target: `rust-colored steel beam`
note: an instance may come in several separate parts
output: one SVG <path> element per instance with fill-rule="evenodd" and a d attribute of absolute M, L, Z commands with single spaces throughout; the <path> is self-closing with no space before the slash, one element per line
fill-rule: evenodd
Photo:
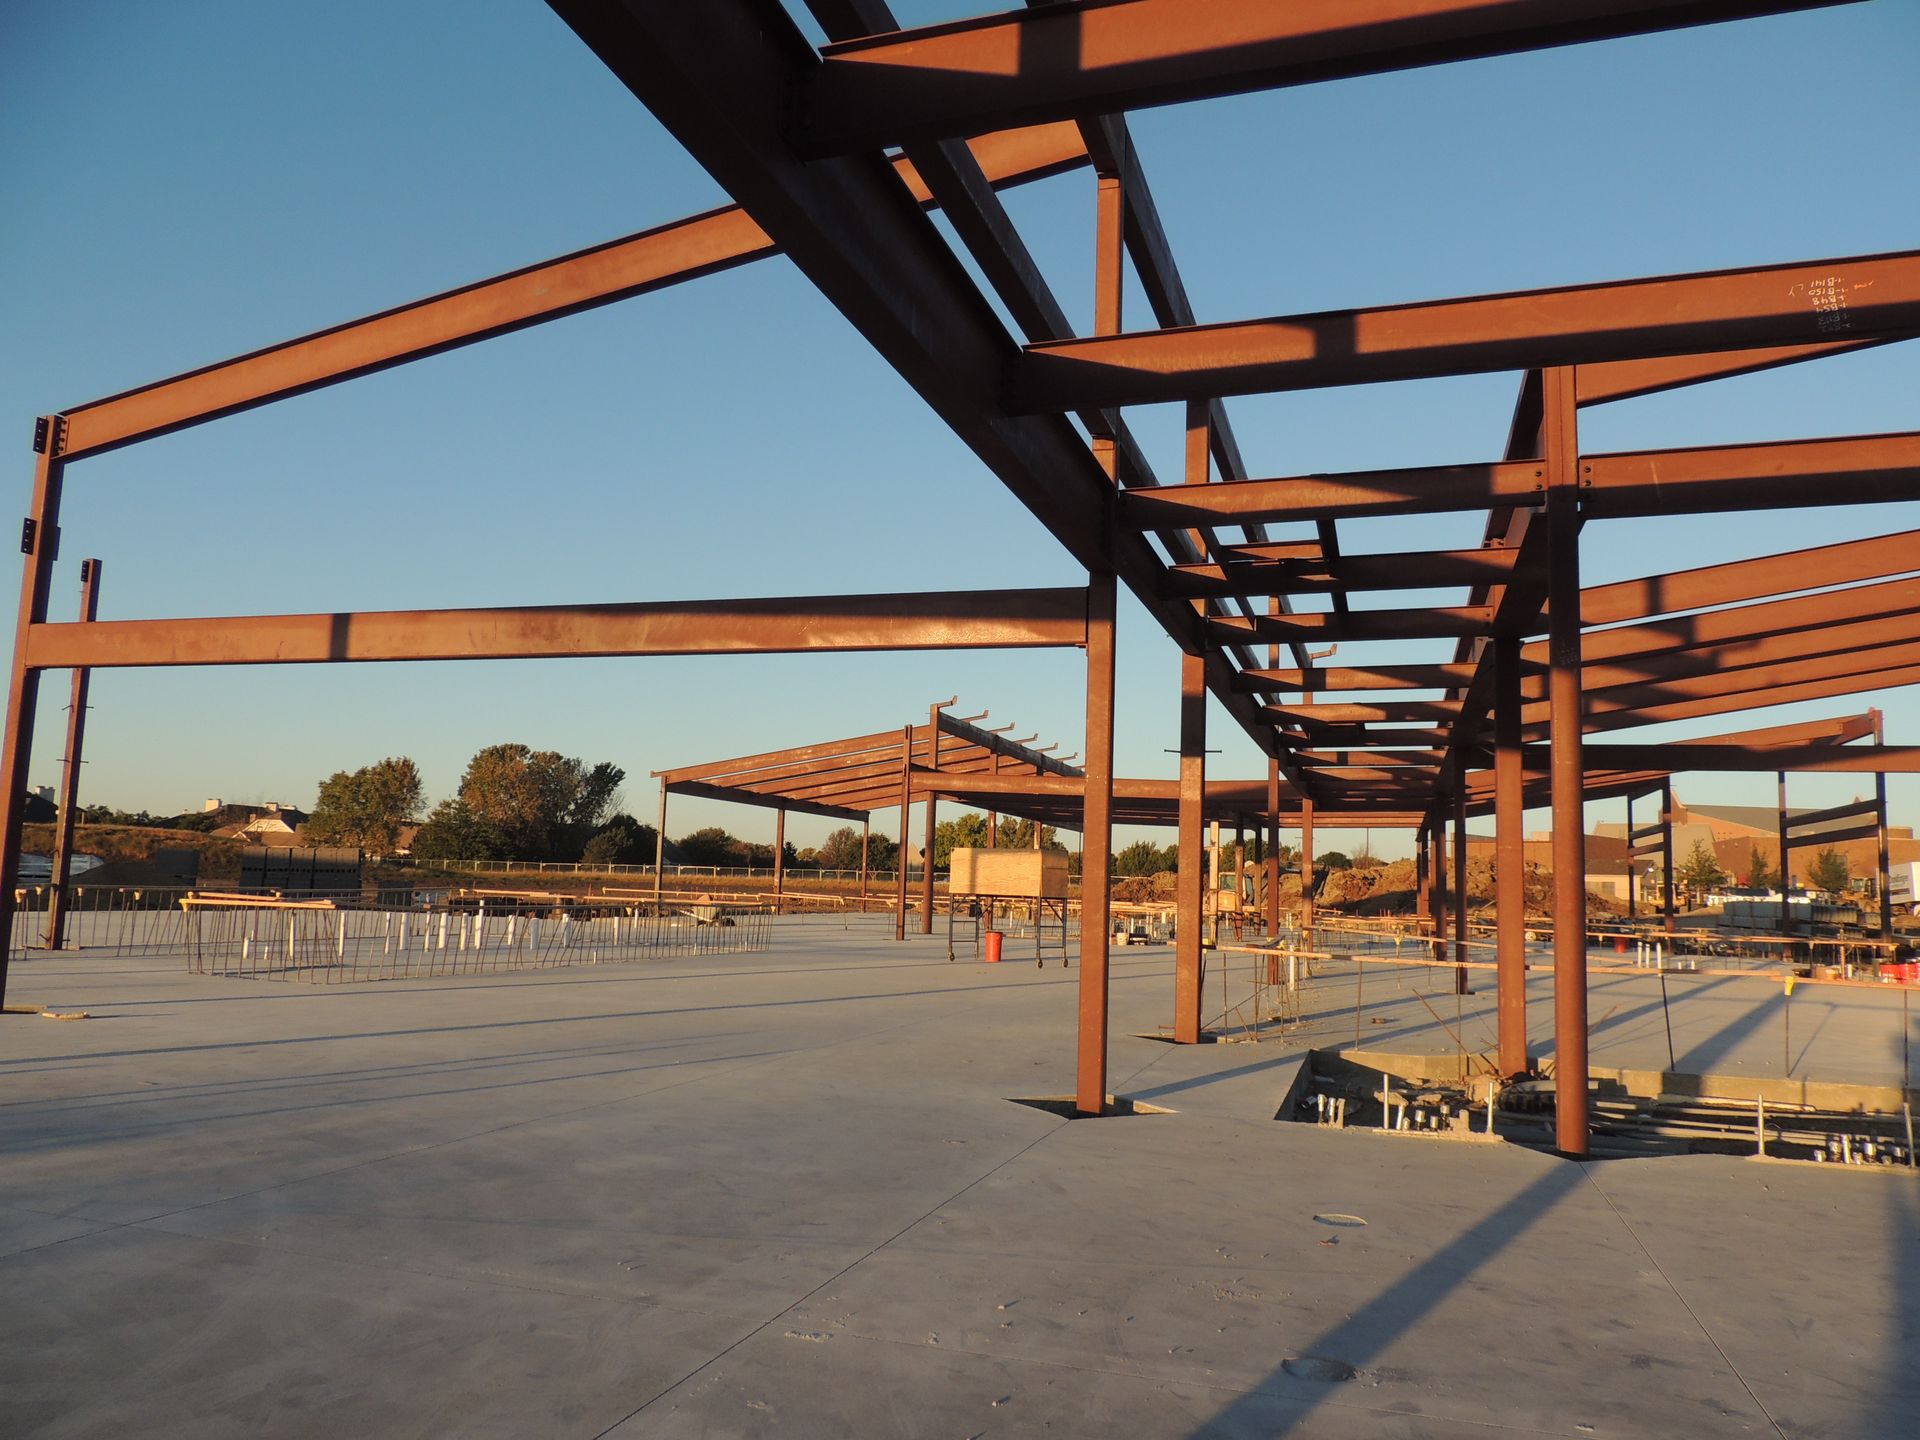
<path fill-rule="evenodd" d="M 731 206 L 650 229 L 70 409 L 67 458 L 98 453 L 273 401 L 775 255 L 779 250 L 741 206 Z M 994 186 L 1009 186 L 1058 174 L 1086 163 L 1086 152 L 1073 125 L 1061 124 L 991 135 L 971 142 L 971 150 Z M 932 203 L 925 183 L 904 158 L 893 165 L 918 204 Z"/>
<path fill-rule="evenodd" d="M 51 873 L 44 944 L 49 951 L 63 948 L 70 897 L 71 855 L 77 814 L 80 770 L 83 760 L 85 728 L 90 686 L 90 671 L 77 667 L 72 674 L 67 732 L 52 853 Z M 81 562 L 82 594 L 79 615 L 82 624 L 96 621 L 102 565 L 100 559 L 88 559 Z"/>
<path fill-rule="evenodd" d="M 1111 938 L 1110 880 L 1112 845 L 1116 582 L 1111 573 L 1089 575 L 1089 626 L 1086 686 L 1086 764 L 1081 887 L 1081 923 L 1076 1082 L 1076 1110 L 1083 1115 L 1099 1115 L 1105 1107 L 1109 1016 L 1109 946 Z"/>
<path fill-rule="evenodd" d="M 861 753 L 891 750 L 897 759 L 898 733 L 891 730 L 848 739 L 786 748 L 732 759 L 652 771 L 651 775 L 673 780 L 709 778 L 770 769 L 805 762 L 844 757 Z"/>
<path fill-rule="evenodd" d="M 1850 746 L 1820 745 L 1777 747 L 1670 742 L 1657 744 L 1602 743 L 1585 745 L 1589 765 L 1594 771 L 1643 769 L 1670 771 L 1836 773 L 1920 773 L 1920 746 Z M 1540 769 L 1543 759 L 1536 747 L 1528 746 L 1527 769 Z"/>
<path fill-rule="evenodd" d="M 1451 465 L 1219 483 L 1202 491 L 1173 486 L 1133 491 L 1121 498 L 1120 513 L 1124 523 L 1143 530 L 1182 525 L 1261 522 L 1292 523 L 1332 512 L 1344 518 L 1475 510 L 1501 505 L 1539 506 L 1543 498 L 1543 473 L 1536 460 L 1487 464 Z"/>
<path fill-rule="evenodd" d="M 1657 452 L 1585 456 L 1581 461 L 1582 509 L 1596 519 L 1874 503 L 1920 498 L 1920 434 L 1907 433 L 1748 445 L 1692 448 Z"/>
<path fill-rule="evenodd" d="M 1770 637 L 1789 636 L 1833 626 L 1879 620 L 1895 622 L 1887 641 L 1913 638 L 1904 618 L 1920 612 L 1920 578 L 1908 578 L 1794 598 L 1651 621 L 1644 624 L 1590 632 L 1581 639 L 1584 663 L 1623 662 L 1664 652 L 1720 645 L 1754 644 Z M 1790 644 L 1777 649 L 1770 647 L 1749 652 L 1753 663 L 1794 657 L 1800 647 Z M 1535 642 L 1524 647 L 1523 657 L 1530 660 L 1544 659 L 1546 645 Z"/>
<path fill-rule="evenodd" d="M 1178 0 L 1105 0 L 984 16 L 828 45 L 798 105 L 797 124 L 807 154 L 832 154 L 933 136 L 962 134 L 1026 119 L 1089 115 L 1405 69 L 1807 8 L 1828 0 L 1508 0 L 1300 0 L 1286 5 Z"/>
<path fill-rule="evenodd" d="M 1727 352 L 1584 364 L 1579 367 L 1576 382 L 1579 404 L 1583 407 L 1649 395 L 1696 384 L 1763 371 L 1818 358 L 1865 349 L 1890 342 L 1884 338 L 1859 341 L 1828 341 Z"/>
<path fill-rule="evenodd" d="M 1339 726 L 1314 727 L 1310 735 L 1301 734 L 1292 738 L 1321 750 L 1362 751 L 1372 748 L 1427 748 L 1447 745 L 1453 737 L 1453 730 L 1444 728 L 1416 728 L 1400 727 L 1374 730 L 1361 727 Z"/>
<path fill-rule="evenodd" d="M 1581 597 L 1584 622 L 1589 627 L 1647 618 L 1676 611 L 1752 601 L 1816 587 L 1846 584 L 1920 570 L 1920 529 L 1586 588 Z"/>
<path fill-rule="evenodd" d="M 1236 687 L 1247 693 L 1259 695 L 1313 691 L 1378 691 L 1460 688 L 1471 682 L 1476 667 L 1468 662 L 1435 664 L 1396 664 L 1361 667 L 1352 666 L 1302 669 L 1261 669 L 1242 672 Z"/>
<path fill-rule="evenodd" d="M 1861 694 L 1920 683 L 1920 666 L 1907 666 L 1868 676 L 1843 676 L 1831 679 L 1780 686 L 1764 692 L 1750 692 L 1656 705 L 1588 717 L 1587 731 L 1616 730 L 1821 699 Z M 1528 726 L 1528 739 L 1538 738 L 1536 727 Z"/>
<path fill-rule="evenodd" d="M 1494 582 L 1504 579 L 1512 570 L 1517 554 L 1494 547 L 1469 550 L 1346 555 L 1325 559 L 1189 563 L 1171 566 L 1167 583 L 1169 592 L 1201 598 L 1363 590 L 1419 589 Z"/>
<path fill-rule="evenodd" d="M 1583 676 L 1591 677 L 1590 694 L 1669 681 L 1726 675 L 1737 687 L 1758 670 L 1772 670 L 1776 682 L 1786 678 L 1776 667 L 1796 667 L 1792 677 L 1797 680 L 1861 673 L 1864 669 L 1920 663 L 1909 647 L 1920 642 L 1920 613 L 1909 613 L 1717 643 L 1687 649 L 1669 650 L 1583 667 Z M 1544 686 L 1531 676 L 1522 683 L 1523 698 L 1532 702 L 1544 696 Z"/>
<path fill-rule="evenodd" d="M 1425 721 L 1451 722 L 1460 714 L 1461 702 L 1457 700 L 1433 700 L 1419 701 L 1399 700 L 1376 703 L 1329 703 L 1266 705 L 1265 712 L 1280 722 L 1310 727 L 1316 724 L 1362 724 L 1375 723 L 1398 724 Z"/>
<path fill-rule="evenodd" d="M 865 808 L 841 806 L 774 795 L 765 795 L 698 781 L 681 781 L 666 786 L 670 793 L 774 809 L 783 808 L 824 818 L 859 820 L 867 813 Z"/>
<path fill-rule="evenodd" d="M 1920 331 L 1920 252 L 1909 251 L 1355 310 L 1346 310 L 1030 346 L 1012 370 L 1007 394 L 1014 409 L 1043 412 L 1167 402 L 1191 398 L 1389 381 L 1832 340 L 1903 336 Z"/>
<path fill-rule="evenodd" d="M 1754 704 L 1770 704 L 1769 693 L 1786 686 L 1842 677 L 1858 677 L 1861 691 L 1884 687 L 1883 673 L 1920 667 L 1920 641 L 1877 649 L 1839 652 L 1793 662 L 1736 669 L 1707 669 L 1700 673 L 1618 685 L 1589 684 L 1585 693 L 1589 717 L 1641 710 L 1703 698 L 1744 695 L 1755 697 Z M 1537 722 L 1546 716 L 1541 706 L 1528 706 L 1524 713 L 1526 721 Z M 1698 652 L 1676 652 L 1690 657 Z"/>
<path fill-rule="evenodd" d="M 1243 640 L 1271 642 L 1438 638 L 1488 633 L 1493 619 L 1490 608 L 1469 606 L 1318 612 L 1255 616 L 1215 616 L 1206 621 L 1211 631 L 1223 644 Z"/>
<path fill-rule="evenodd" d="M 1920 497 L 1920 433 L 1897 434 L 1584 456 L 1581 461 L 1582 506 L 1596 518 L 1873 503 Z M 1205 524 L 1296 521 L 1330 513 L 1346 518 L 1536 507 L 1544 502 L 1544 475 L 1538 460 L 1511 461 L 1222 483 L 1198 492 L 1172 486 L 1131 491 L 1120 502 L 1124 522 L 1139 529 Z M 1486 567 L 1511 571 L 1525 559 L 1518 549 L 1464 553 L 1503 556 Z M 1169 581 L 1174 589 L 1191 589 L 1208 582 L 1199 577 Z M 1450 583 L 1495 584 L 1503 577 L 1494 573 Z"/>
<path fill-rule="evenodd" d="M 1075 588 L 1057 589 L 414 611 L 33 624 L 27 634 L 26 658 L 36 669 L 504 658 L 775 653 L 915 649 L 1078 647 L 1086 642 L 1086 591 Z"/>

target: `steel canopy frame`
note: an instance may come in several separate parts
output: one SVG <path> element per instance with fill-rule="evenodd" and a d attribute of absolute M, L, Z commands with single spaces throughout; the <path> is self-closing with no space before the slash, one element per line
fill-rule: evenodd
<path fill-rule="evenodd" d="M 774 0 L 717 0 L 676 8 L 623 0 L 551 0 L 552 7 L 739 203 L 42 420 L 5 751 L 4 863 L 14 862 L 37 675 L 52 666 L 449 658 L 454 655 L 667 653 L 1023 644 L 1080 644 L 1089 650 L 1087 774 L 1005 775 L 1003 745 L 949 732 L 937 707 L 925 731 L 770 753 L 751 775 L 696 767 L 662 775 L 664 787 L 840 816 L 940 796 L 1060 817 L 1086 810 L 1090 856 L 1105 854 L 1112 821 L 1176 812 L 1188 824 L 1223 802 L 1272 826 L 1394 816 L 1438 837 L 1472 805 L 1492 804 L 1506 857 L 1547 738 L 1562 873 L 1579 873 L 1580 798 L 1657 785 L 1676 767 L 1908 768 L 1912 752 L 1884 745 L 1836 756 L 1833 728 L 1786 727 L 1661 746 L 1582 743 L 1584 734 L 1920 682 L 1920 563 L 1909 533 L 1581 589 L 1582 527 L 1610 519 L 1920 498 L 1920 432 L 1600 455 L 1581 451 L 1577 415 L 1596 404 L 1856 351 L 1920 334 L 1920 250 L 1215 324 L 1197 324 L 1120 113 L 1139 107 L 1816 7 L 1818 0 L 1300 0 L 1289 3 L 1086 0 L 900 32 L 882 0 L 809 0 L 833 42 L 816 52 Z M 1089 573 L 1086 590 L 651 606 L 47 624 L 46 601 L 67 461 L 775 252 L 786 254 Z M 1229 395 L 1492 370 L 1524 372 L 1504 454 L 1481 465 L 1251 479 L 1221 403 Z M 1209 691 L 1272 760 L 1265 782 L 1139 781 L 1112 777 L 1112 585 L 1123 582 L 1184 652 L 1191 700 Z M 1090 163 L 1097 172 L 1095 333 L 1075 337 L 994 190 Z M 1342 553 L 1340 518 L 1485 510 L 1483 547 L 1385 556 Z M 1122 409 L 1171 399 L 1188 402 L 1185 484 L 1158 485 Z M 1083 965 L 1078 1106 L 1091 1113 L 1104 1097 L 1105 967 Z M 1321 665 L 1309 644 L 1451 640 L 1451 660 Z M 1508 946 L 1522 917 L 1502 886 L 1501 1058 L 1516 1056 Z M 1025 338 L 1014 337 L 926 214 L 937 204 Z M 1122 329 L 1120 268 L 1130 255 L 1160 329 Z M 1458 587 L 1465 604 L 1354 604 L 1355 594 Z M 1561 1012 L 1559 1048 L 1571 1082 L 1583 1074 L 1584 1010 Z M 1584 1154 L 1584 1126 L 1569 1105 L 1560 1146 Z M 1561 955 L 1563 989 L 1584 988 L 1584 958 Z M 1314 539 L 1271 538 L 1266 525 L 1310 524 Z"/>

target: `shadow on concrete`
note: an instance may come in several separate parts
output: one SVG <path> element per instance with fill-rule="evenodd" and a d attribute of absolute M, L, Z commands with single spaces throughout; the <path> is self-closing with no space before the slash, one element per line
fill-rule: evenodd
<path fill-rule="evenodd" d="M 623 1042 L 539 1049 L 478 1056 L 463 1056 L 412 1061 L 398 1064 L 174 1085 L 144 1084 L 138 1087 L 0 1102 L 0 1116 L 9 1110 L 38 1109 L 64 1114 L 181 1099 L 210 1099 L 233 1093 L 260 1093 L 312 1085 L 365 1083 L 487 1070 L 506 1066 L 551 1063 L 595 1057 L 663 1051 L 734 1038 L 741 1032 L 724 1031 L 643 1043 Z"/>
<path fill-rule="evenodd" d="M 1284 1437 L 1321 1405 L 1340 1397 L 1339 1382 L 1364 1376 L 1368 1364 L 1417 1324 L 1445 1298 L 1584 1182 L 1580 1165 L 1561 1161 L 1495 1210 L 1480 1219 L 1346 1319 L 1308 1343 L 1298 1355 L 1288 1357 L 1250 1392 L 1242 1395 L 1194 1433 L 1192 1440 L 1218 1440 L 1221 1435 L 1257 1434 Z M 1283 1418 L 1274 1416 L 1275 1402 L 1293 1412 Z"/>
<path fill-rule="evenodd" d="M 0 1061 L 12 1074 L 29 1073 L 24 1067 L 63 1061 L 80 1061 L 315 1044 L 508 1030 L 538 1026 L 670 1018 L 696 1015 L 833 1006 L 871 1001 L 894 1001 L 941 996 L 963 996 L 994 990 L 1043 986 L 1079 986 L 1077 972 L 1067 972 L 1063 978 L 986 983 L 961 992 L 947 987 L 782 1000 L 746 1001 L 728 1004 L 593 1013 L 387 1030 L 371 1030 L 272 1038 L 250 1038 L 190 1045 L 17 1057 Z"/>
<path fill-rule="evenodd" d="M 1690 1073 L 1707 1073 L 1727 1057 L 1744 1041 L 1769 1024 L 1778 1031 L 1785 1006 L 1789 1003 L 1781 989 L 1776 989 L 1771 995 L 1750 1005 L 1704 1040 L 1693 1042 L 1676 1055 L 1679 1068 Z"/>
<path fill-rule="evenodd" d="M 1150 1088 L 1129 1090 L 1131 1098 L 1138 1100 L 1152 1100 L 1165 1096 L 1228 1081 L 1290 1065 L 1296 1066 L 1304 1062 L 1305 1049 L 1295 1047 L 1282 1054 L 1240 1066 L 1170 1082 Z"/>
<path fill-rule="evenodd" d="M 209 1113 L 196 1112 L 172 1118 L 159 1118 L 82 1131 L 53 1124 L 62 1113 L 56 1110 L 44 1113 L 45 1126 L 24 1126 L 8 1136 L 7 1152 L 16 1155 L 73 1145 L 92 1146 L 105 1141 L 152 1134 L 184 1126 L 198 1127 L 238 1120 L 243 1121 L 322 1110 L 355 1108 L 386 1103 L 450 1096 L 466 1096 L 538 1086 L 622 1077 L 660 1070 L 681 1070 L 791 1054 L 791 1050 L 774 1049 L 720 1055 L 688 1060 L 678 1058 L 603 1069 L 574 1071 L 544 1077 L 503 1080 L 488 1085 L 456 1084 L 430 1089 L 410 1089 L 381 1094 Z"/>

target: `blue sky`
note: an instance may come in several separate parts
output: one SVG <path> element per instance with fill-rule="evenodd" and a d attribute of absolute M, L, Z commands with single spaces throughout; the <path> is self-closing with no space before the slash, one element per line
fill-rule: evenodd
<path fill-rule="evenodd" d="M 104 558 L 103 618 L 1081 583 L 1059 548 L 784 260 L 774 259 L 76 464 L 70 471 L 56 616 L 72 614 L 80 556 Z M 11 482 L 25 503 L 31 417 L 725 202 L 720 190 L 545 7 L 529 0 L 291 5 L 14 0 L 0 18 L 0 393 L 16 439 Z M 1920 5 L 1873 3 L 1135 114 L 1132 124 L 1200 319 L 1212 320 L 1909 248 L 1920 242 Z M 652 817 L 651 769 L 899 725 L 948 695 L 1079 750 L 1083 675 L 1077 656 L 1033 653 L 552 662 L 116 672 L 96 676 L 83 798 L 132 808 L 191 809 L 205 796 L 309 802 L 325 775 L 393 753 L 414 755 L 437 799 L 479 746 L 511 738 L 625 766 L 631 810 Z M 1231 412 L 1255 474 L 1492 459 L 1503 440 L 1516 378 L 1505 375 L 1236 400 Z M 1582 443 L 1597 450 L 1916 429 L 1920 345 L 1911 344 L 1587 412 Z M 1920 525 L 1920 504 L 1591 526 L 1584 559 L 1589 583 Z M 1117 746 L 1123 774 L 1171 775 L 1178 655 L 1136 604 L 1123 597 Z M 1015 192 L 1008 204 L 1076 325 L 1091 318 L 1091 178 L 1085 171 Z M 1349 551 L 1478 543 L 1478 520 L 1464 516 L 1343 526 Z M 1759 712 L 1753 725 L 1883 707 L 1892 740 L 1920 744 L 1920 702 L 1893 693 Z M 678 800 L 669 832 L 713 822 L 761 839 L 771 815 Z M 45 683 L 34 780 L 55 778 L 66 685 Z M 1684 798 L 1766 804 L 1770 777 L 1683 780 Z M 1178 474 L 1178 414 L 1159 406 L 1136 416 L 1163 474 Z M 1260 773 L 1254 747 L 1215 709 L 1216 774 Z M 1836 804 L 1861 788 L 1856 777 L 1802 777 L 1794 802 Z M 1920 821 L 1920 784 L 1893 784 L 1896 818 Z M 909 23 L 964 12 L 964 5 L 896 5 Z M 798 818 L 789 833 L 805 845 L 829 826 Z M 1650 735 L 1734 728 L 1718 718 Z"/>

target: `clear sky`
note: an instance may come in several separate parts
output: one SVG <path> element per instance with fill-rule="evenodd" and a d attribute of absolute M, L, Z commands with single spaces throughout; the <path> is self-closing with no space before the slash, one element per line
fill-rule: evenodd
<path fill-rule="evenodd" d="M 776 258 L 73 465 L 55 617 L 72 615 L 81 556 L 103 557 L 102 618 L 1069 584 L 1084 578 L 1047 535 L 788 263 Z M 0 398 L 24 505 L 32 417 L 725 202 L 722 191 L 536 0 L 419 0 L 301 5 L 185 0 L 11 0 L 0 18 Z M 1131 123 L 1200 319 L 1214 320 L 1892 250 L 1920 245 L 1920 4 L 1872 3 L 1139 113 Z M 83 799 L 157 811 L 196 808 L 205 796 L 310 803 L 322 777 L 393 753 L 414 755 L 437 799 L 479 746 L 512 739 L 626 767 L 629 809 L 652 818 L 652 769 L 901 725 L 946 696 L 1080 749 L 1083 667 L 1071 652 L 108 671 L 95 676 Z M 1256 475 L 1495 459 L 1517 379 L 1501 375 L 1234 401 L 1231 412 Z M 1588 411 L 1582 444 L 1600 450 L 1920 429 L 1920 343 Z M 1920 504 L 1590 526 L 1587 583 L 1920 526 Z M 1122 774 L 1172 775 L 1178 664 L 1173 644 L 1123 595 L 1117 747 Z M 1076 325 L 1090 323 L 1092 180 L 1085 171 L 1017 191 L 1009 206 Z M 1885 693 L 1649 732 L 1684 734 L 1884 707 L 1892 741 L 1920 744 L 1920 699 Z M 1343 526 L 1348 551 L 1479 543 L 1479 519 L 1463 516 Z M 769 839 L 771 814 L 677 800 L 669 833 L 708 823 Z M 66 683 L 45 683 L 33 780 L 56 778 Z M 1684 799 L 1769 803 L 1770 776 L 1683 779 Z M 1254 747 L 1215 709 L 1215 774 L 1262 774 Z M 1157 466 L 1178 475 L 1178 416 L 1166 406 L 1137 413 Z M 1835 804 L 1862 790 L 1858 776 L 1796 779 L 1794 803 Z M 1920 784 L 1894 782 L 1895 819 L 1920 820 Z M 909 24 L 965 12 L 965 4 L 898 4 Z M 804 846 L 830 826 L 800 817 L 789 835 Z"/>

